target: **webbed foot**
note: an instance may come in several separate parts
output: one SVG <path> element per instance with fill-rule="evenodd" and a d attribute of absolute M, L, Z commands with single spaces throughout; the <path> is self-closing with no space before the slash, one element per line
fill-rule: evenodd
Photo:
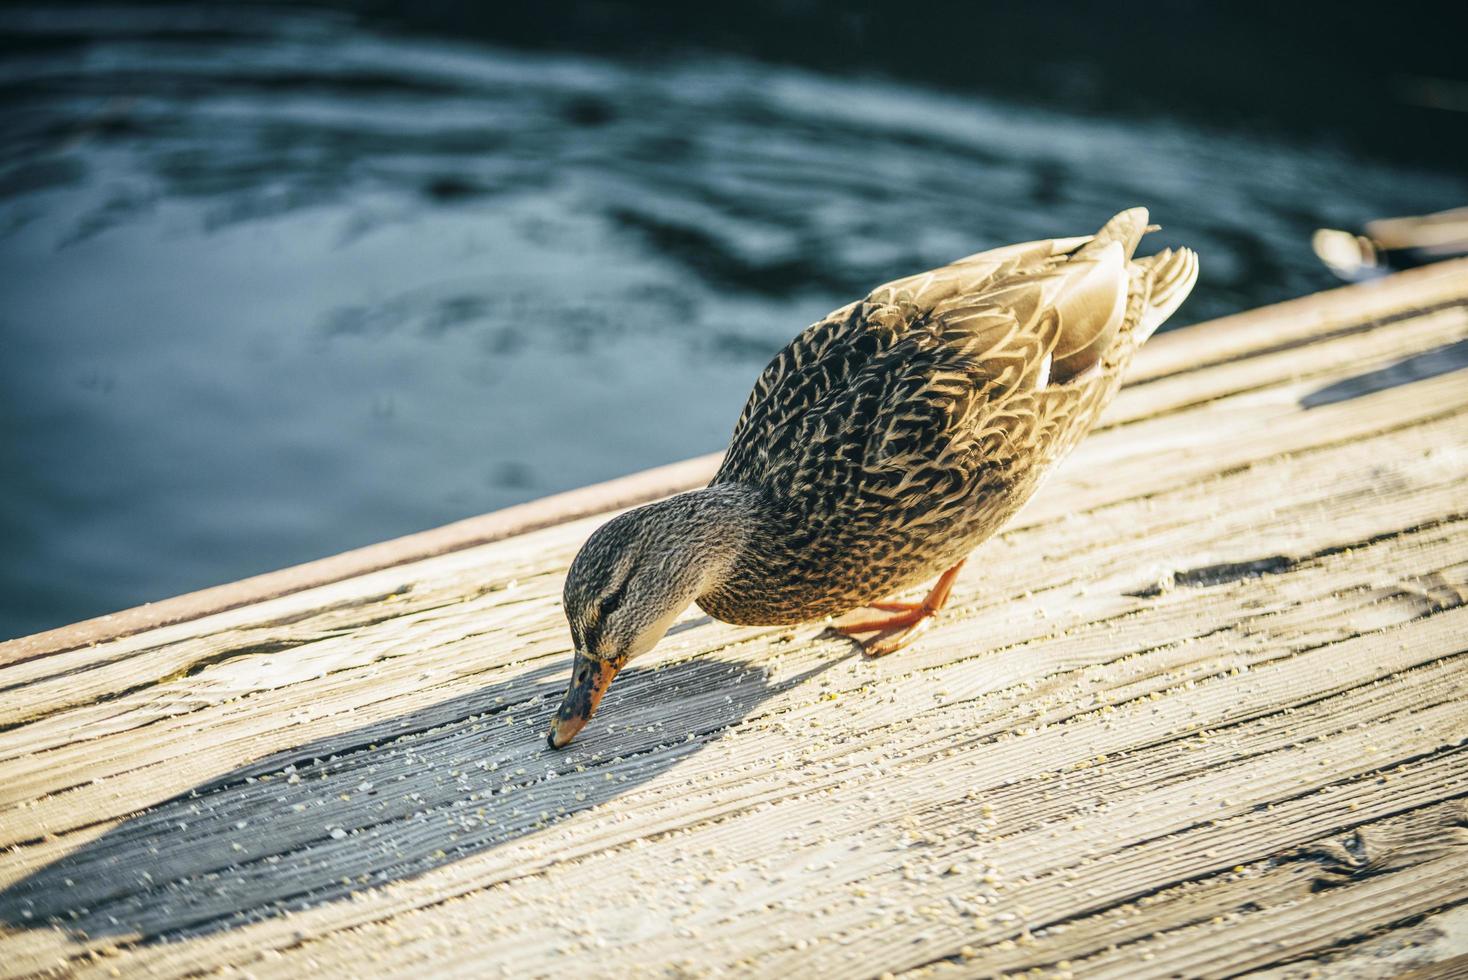
<path fill-rule="evenodd" d="M 867 640 L 857 639 L 868 657 L 884 656 L 905 647 L 929 627 L 948 599 L 957 576 L 964 564 L 962 560 L 941 575 L 928 594 L 921 602 L 880 601 L 846 614 L 833 622 L 831 629 L 856 639 L 858 634 L 876 633 Z"/>

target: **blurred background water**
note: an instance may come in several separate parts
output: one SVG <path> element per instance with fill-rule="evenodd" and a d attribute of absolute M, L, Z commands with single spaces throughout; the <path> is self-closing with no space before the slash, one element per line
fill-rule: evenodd
<path fill-rule="evenodd" d="M 765 2 L 732 5 L 574 4 L 9 5 L 0 12 L 0 639 L 263 571 L 722 447 L 752 380 L 771 354 L 809 321 L 874 284 L 996 243 L 1086 232 L 1120 207 L 1144 203 L 1165 227 L 1156 244 L 1187 242 L 1203 254 L 1203 279 L 1175 326 L 1334 285 L 1308 249 L 1311 230 L 1468 203 L 1468 95 L 1457 12 L 1449 5 L 1079 4 Z"/>

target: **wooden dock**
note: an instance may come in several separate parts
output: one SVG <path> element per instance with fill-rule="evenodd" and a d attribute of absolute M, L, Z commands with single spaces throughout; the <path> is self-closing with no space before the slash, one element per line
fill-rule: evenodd
<path fill-rule="evenodd" d="M 1458 261 L 1155 337 L 1105 421 L 1024 512 L 969 563 L 944 620 L 911 649 L 871 662 L 823 628 L 735 629 L 692 614 L 614 685 L 598 716 L 566 753 L 548 752 L 544 732 L 568 673 L 570 649 L 558 602 L 565 565 L 609 509 L 706 480 L 712 457 L 271 575 L 0 646 L 0 975 L 104 976 L 695 976 L 1064 975 L 1089 976 L 1428 976 L 1468 964 L 1468 265 Z"/>

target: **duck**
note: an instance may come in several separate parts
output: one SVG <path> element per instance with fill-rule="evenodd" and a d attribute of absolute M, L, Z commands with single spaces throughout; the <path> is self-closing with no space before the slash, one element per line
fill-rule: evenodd
<path fill-rule="evenodd" d="M 1186 247 L 1135 257 L 1142 236 L 1156 229 L 1144 207 L 1117 213 L 1093 235 L 1032 241 L 979 252 L 935 269 L 888 282 L 812 324 L 775 355 L 754 383 L 718 470 L 709 485 L 622 512 L 592 533 L 569 566 L 561 598 L 574 650 L 570 683 L 549 727 L 549 747 L 563 749 L 592 718 L 609 686 L 628 663 L 655 647 L 681 613 L 694 604 L 714 619 L 741 625 L 790 625 L 825 620 L 873 657 L 889 655 L 915 640 L 943 610 L 966 558 L 1020 509 L 1092 426 L 1115 395 L 1137 348 L 1185 301 L 1198 277 L 1198 256 Z M 937 577 L 920 601 L 893 599 Z"/>

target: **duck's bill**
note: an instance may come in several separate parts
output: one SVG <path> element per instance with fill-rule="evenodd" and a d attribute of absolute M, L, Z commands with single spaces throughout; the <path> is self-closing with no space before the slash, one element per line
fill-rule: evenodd
<path fill-rule="evenodd" d="M 605 692 L 623 665 L 617 662 L 596 660 L 576 652 L 570 684 L 564 698 L 551 723 L 548 739 L 551 748 L 560 749 L 567 745 L 586 724 L 595 712 Z"/>

